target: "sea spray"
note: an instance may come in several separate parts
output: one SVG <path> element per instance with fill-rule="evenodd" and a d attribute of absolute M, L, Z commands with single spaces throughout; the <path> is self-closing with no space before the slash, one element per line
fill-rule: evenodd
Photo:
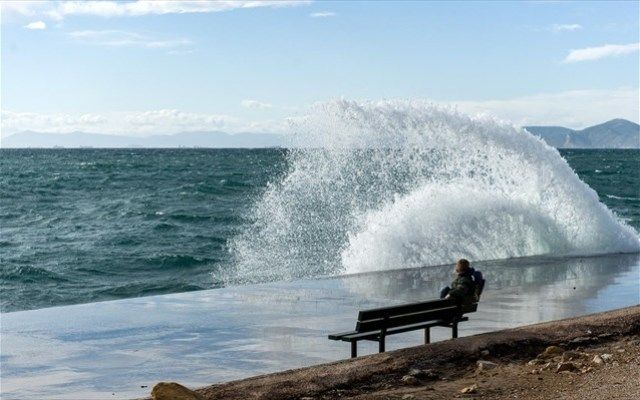
<path fill-rule="evenodd" d="M 288 170 L 281 179 L 270 183 L 250 214 L 251 226 L 230 242 L 234 265 L 231 281 L 261 281 L 423 266 L 449 263 L 460 257 L 476 260 L 498 259 L 539 255 L 580 255 L 640 251 L 639 235 L 600 202 L 596 192 L 582 182 L 557 151 L 522 129 L 487 118 L 468 116 L 421 102 L 390 101 L 362 103 L 340 100 L 318 105 L 310 115 L 294 123 L 294 143 L 288 157 Z"/>

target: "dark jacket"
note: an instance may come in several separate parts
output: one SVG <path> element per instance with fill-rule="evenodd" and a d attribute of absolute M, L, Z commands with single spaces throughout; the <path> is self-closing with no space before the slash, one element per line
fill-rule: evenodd
<path fill-rule="evenodd" d="M 460 304 L 467 305 L 474 303 L 477 301 L 475 290 L 475 285 L 472 278 L 470 270 L 465 272 L 466 273 L 461 274 L 452 282 L 451 287 L 449 294 L 450 297 Z"/>

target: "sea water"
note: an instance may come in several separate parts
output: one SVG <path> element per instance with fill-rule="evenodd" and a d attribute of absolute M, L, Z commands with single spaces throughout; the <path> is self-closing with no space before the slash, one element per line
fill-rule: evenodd
<path fill-rule="evenodd" d="M 293 122 L 291 149 L 48 149 L 0 150 L 0 287 L 2 312 L 261 282 L 351 274 L 445 264 L 463 256 L 474 261 L 532 257 L 564 257 L 617 253 L 637 253 L 640 249 L 639 150 L 555 150 L 520 128 L 485 118 L 475 118 L 416 102 L 361 103 L 337 101 L 319 105 L 311 115 Z"/>

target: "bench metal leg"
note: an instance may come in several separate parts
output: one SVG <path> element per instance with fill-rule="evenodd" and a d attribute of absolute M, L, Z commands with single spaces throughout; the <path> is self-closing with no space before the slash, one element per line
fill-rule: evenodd
<path fill-rule="evenodd" d="M 357 356 L 357 341 L 352 341 L 350 342 L 351 346 L 351 358 L 356 358 Z"/>
<path fill-rule="evenodd" d="M 386 332 L 386 328 L 382 328 L 379 337 L 378 341 L 379 343 L 379 353 L 385 352 L 385 344 Z M 385 320 L 386 322 L 386 317 Z"/>
<path fill-rule="evenodd" d="M 426 327 L 424 331 L 424 342 L 425 344 L 429 344 L 430 342 L 430 327 Z"/>
<path fill-rule="evenodd" d="M 456 321 L 454 321 L 452 325 L 452 338 L 458 338 L 458 322 Z"/>

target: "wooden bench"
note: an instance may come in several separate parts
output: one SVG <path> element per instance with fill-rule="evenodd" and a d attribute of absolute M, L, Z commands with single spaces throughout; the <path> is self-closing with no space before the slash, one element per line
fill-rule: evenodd
<path fill-rule="evenodd" d="M 385 352 L 385 337 L 391 335 L 416 330 L 424 329 L 424 338 L 425 344 L 430 343 L 430 328 L 437 326 L 450 327 L 452 331 L 452 338 L 458 338 L 458 323 L 469 320 L 463 314 L 477 311 L 477 303 L 465 306 L 459 306 L 452 300 L 437 300 L 366 310 L 359 312 L 355 330 L 346 332 L 329 335 L 329 340 L 339 340 L 351 343 L 351 358 L 357 357 L 357 342 L 361 340 L 377 341 L 379 345 L 379 352 Z"/>

